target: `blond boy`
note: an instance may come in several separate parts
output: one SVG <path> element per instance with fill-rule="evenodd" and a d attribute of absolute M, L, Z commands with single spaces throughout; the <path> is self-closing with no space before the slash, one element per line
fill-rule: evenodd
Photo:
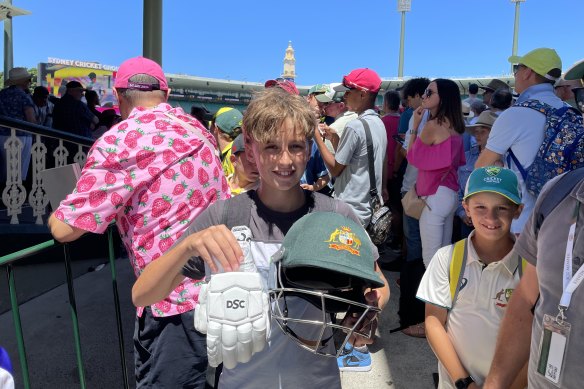
<path fill-rule="evenodd" d="M 133 287 L 133 302 L 139 306 L 155 301 L 173 287 L 183 276 L 198 277 L 203 262 L 216 273 L 219 265 L 227 272 L 237 270 L 242 259 L 242 252 L 232 233 L 224 224 L 225 218 L 244 206 L 249 209 L 249 227 L 253 236 L 251 249 L 258 272 L 266 278 L 270 270 L 269 257 L 279 249 L 284 237 L 294 222 L 306 214 L 319 211 L 332 211 L 359 221 L 346 204 L 317 193 L 303 190 L 299 184 L 310 154 L 309 144 L 316 127 L 316 118 L 305 100 L 277 88 L 270 88 L 258 94 L 250 104 L 243 120 L 246 154 L 248 159 L 255 164 L 261 177 L 258 189 L 249 191 L 224 202 L 218 202 L 207 210 L 184 234 L 184 238 L 165 255 L 144 271 Z M 219 382 L 219 388 L 340 388 L 340 375 L 336 360 L 307 352 L 296 344 L 281 331 L 273 327 L 268 346 L 262 351 L 255 354 L 249 362 L 240 364 L 232 369 L 224 369 Z M 375 269 L 385 283 L 384 287 L 370 291 L 366 296 L 368 303 L 382 308 L 390 297 L 387 284 L 376 264 Z M 306 302 L 305 309 L 308 316 L 321 312 Z"/>
<path fill-rule="evenodd" d="M 418 289 L 417 298 L 426 302 L 426 317 L 425 321 L 427 338 L 439 361 L 439 388 L 453 388 L 460 389 L 481 387 L 489 370 L 493 358 L 498 330 L 510 297 L 519 280 L 522 263 L 521 258 L 513 252 L 514 236 L 510 231 L 512 221 L 518 218 L 522 210 L 520 190 L 516 174 L 508 169 L 493 166 L 477 169 L 469 176 L 462 205 L 475 228 L 466 241 L 441 248 L 432 259 Z M 457 255 L 466 261 L 456 261 Z M 456 263 L 462 263 L 458 268 Z"/>

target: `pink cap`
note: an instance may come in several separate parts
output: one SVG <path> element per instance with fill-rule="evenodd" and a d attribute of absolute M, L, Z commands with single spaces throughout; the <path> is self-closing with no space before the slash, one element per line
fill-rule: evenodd
<path fill-rule="evenodd" d="M 168 86 L 167 81 L 160 65 L 150 59 L 139 56 L 134 58 L 129 59 L 123 62 L 119 68 L 115 77 L 114 88 L 129 89 L 147 91 L 157 90 L 168 91 Z M 138 74 L 145 74 L 153 77 L 158 80 L 158 84 L 154 84 L 130 82 L 129 79 Z"/>
<path fill-rule="evenodd" d="M 339 91 L 345 91 L 351 89 L 358 89 L 366 92 L 375 93 L 379 92 L 382 81 L 376 72 L 367 68 L 360 68 L 352 71 L 347 75 L 343 77 L 342 85 L 335 87 L 334 90 Z"/>
<path fill-rule="evenodd" d="M 294 95 L 298 95 L 300 94 L 294 82 L 292 81 L 281 78 L 270 80 L 269 80 L 265 82 L 265 88 L 269 88 L 277 86 L 289 93 Z"/>

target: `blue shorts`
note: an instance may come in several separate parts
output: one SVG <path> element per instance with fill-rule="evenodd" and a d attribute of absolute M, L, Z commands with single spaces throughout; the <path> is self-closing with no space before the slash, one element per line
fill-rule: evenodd
<path fill-rule="evenodd" d="M 164 317 L 153 317 L 150 308 L 146 308 L 141 317 L 136 318 L 134 337 L 134 349 L 136 388 L 205 388 L 207 365 L 206 336 L 195 330 L 193 316 L 195 311 L 190 311 L 179 315 Z"/>

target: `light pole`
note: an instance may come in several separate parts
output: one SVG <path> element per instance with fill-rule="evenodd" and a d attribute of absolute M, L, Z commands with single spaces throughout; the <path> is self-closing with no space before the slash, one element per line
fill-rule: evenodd
<path fill-rule="evenodd" d="M 404 48 L 405 28 L 405 14 L 411 10 L 411 0 L 398 0 L 398 12 L 401 12 L 401 24 L 400 45 L 399 58 L 398 73 L 398 77 L 401 78 L 403 77 Z"/>
<path fill-rule="evenodd" d="M 13 40 L 12 19 L 14 16 L 18 16 L 30 14 L 31 12 L 12 6 L 12 0 L 6 0 L 0 4 L 0 20 L 4 20 L 4 78 L 8 78 L 8 73 L 13 67 Z"/>
<path fill-rule="evenodd" d="M 514 30 L 513 39 L 512 54 L 513 56 L 517 55 L 518 38 L 519 28 L 520 3 L 526 1 L 524 0 L 511 0 L 512 3 L 515 3 L 515 13 Z"/>
<path fill-rule="evenodd" d="M 144 9 L 143 14 L 143 56 L 156 62 L 162 66 L 162 36 L 163 26 L 162 15 L 163 9 L 162 4 L 162 0 L 144 0 L 143 5 Z"/>

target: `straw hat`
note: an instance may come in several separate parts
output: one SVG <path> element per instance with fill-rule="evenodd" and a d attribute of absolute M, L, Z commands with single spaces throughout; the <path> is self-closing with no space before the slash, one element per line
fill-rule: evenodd
<path fill-rule="evenodd" d="M 9 86 L 12 85 L 18 84 L 20 82 L 24 80 L 30 80 L 33 76 L 28 72 L 26 68 L 22 67 L 15 67 L 10 70 L 8 74 L 8 78 L 5 81 L 5 85 Z"/>

